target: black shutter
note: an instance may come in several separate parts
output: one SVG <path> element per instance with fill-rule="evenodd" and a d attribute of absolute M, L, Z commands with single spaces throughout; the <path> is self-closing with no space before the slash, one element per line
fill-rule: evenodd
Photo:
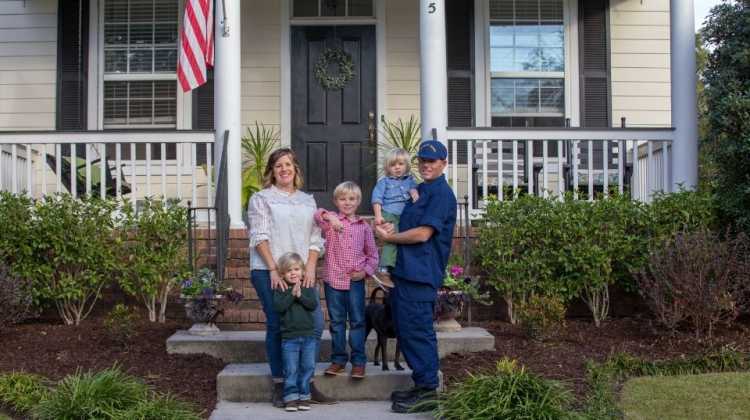
<path fill-rule="evenodd" d="M 448 126 L 453 127 L 471 127 L 475 125 L 474 98 L 474 24 L 473 2 L 462 0 L 449 0 L 445 2 L 446 12 L 446 28 L 448 85 L 447 89 L 448 101 Z M 467 153 L 465 146 L 458 150 L 457 163 L 466 163 Z"/>
<path fill-rule="evenodd" d="M 193 91 L 192 102 L 192 128 L 198 130 L 214 130 L 214 85 L 213 70 L 209 68 L 207 82 Z M 204 144 L 198 146 L 197 157 L 198 165 L 205 164 L 207 156 Z"/>
<path fill-rule="evenodd" d="M 58 2 L 57 97 L 56 126 L 58 130 L 87 130 L 86 120 L 88 53 L 88 34 L 89 0 L 67 0 Z"/>
<path fill-rule="evenodd" d="M 608 21 L 608 0 L 581 0 L 579 4 L 579 25 L 580 31 L 579 35 L 581 103 L 581 123 L 583 127 L 609 127 L 611 119 L 609 69 L 610 71 Z"/>

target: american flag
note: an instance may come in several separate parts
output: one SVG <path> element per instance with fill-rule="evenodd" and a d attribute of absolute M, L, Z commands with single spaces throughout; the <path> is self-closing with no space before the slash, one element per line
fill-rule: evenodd
<path fill-rule="evenodd" d="M 207 67 L 214 65 L 214 11 L 213 0 L 186 0 L 183 24 L 180 35 L 180 51 L 177 69 L 178 79 L 184 92 L 189 91 L 198 87 L 207 81 Z"/>

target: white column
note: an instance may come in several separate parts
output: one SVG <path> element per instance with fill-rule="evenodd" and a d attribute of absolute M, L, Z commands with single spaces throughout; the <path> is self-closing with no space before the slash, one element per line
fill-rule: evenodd
<path fill-rule="evenodd" d="M 245 228 L 242 218 L 241 197 L 241 80 L 241 32 L 240 21 L 241 13 L 240 0 L 223 0 L 224 8 L 221 2 L 217 2 L 215 12 L 215 60 L 214 83 L 215 94 L 214 111 L 216 134 L 217 152 L 215 158 L 217 162 L 217 171 L 222 149 L 226 149 L 227 157 L 228 194 L 229 215 L 231 220 L 231 228 Z M 229 130 L 229 136 L 227 144 L 223 144 L 224 130 Z M 224 18 L 224 10 L 226 10 L 226 22 Z"/>
<path fill-rule="evenodd" d="M 698 182 L 698 130 L 696 81 L 697 83 L 696 66 L 694 13 L 694 0 L 670 0 L 670 29 L 671 69 L 671 110 L 672 124 L 675 129 L 675 138 L 672 149 L 673 155 L 672 161 L 673 165 L 672 187 L 673 191 L 677 189 L 679 184 L 683 184 L 687 188 L 692 189 L 696 187 Z"/>
<path fill-rule="evenodd" d="M 422 135 L 423 139 L 430 139 L 432 135 L 432 129 L 436 127 L 439 141 L 446 143 L 445 137 L 447 124 L 447 76 L 446 43 L 445 0 L 420 0 L 420 75 L 421 81 L 420 96 Z"/>

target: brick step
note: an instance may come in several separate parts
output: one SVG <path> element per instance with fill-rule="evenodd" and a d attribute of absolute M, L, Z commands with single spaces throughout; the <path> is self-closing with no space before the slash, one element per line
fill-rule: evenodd
<path fill-rule="evenodd" d="M 377 400 L 384 401 L 389 399 L 391 392 L 395 389 L 407 389 L 412 386 L 411 371 L 407 369 L 400 371 L 383 371 L 378 367 L 368 363 L 366 378 L 358 380 L 351 379 L 348 375 L 330 377 L 322 374 L 328 365 L 323 362 L 316 365 L 315 383 L 324 394 L 333 396 L 339 401 Z M 270 401 L 271 397 L 272 382 L 268 363 L 260 364 L 231 364 L 218 374 L 217 381 L 218 400 L 222 401 L 237 402 L 263 402 Z M 442 383 L 442 372 L 440 376 Z"/>
<path fill-rule="evenodd" d="M 184 330 L 177 332 L 167 339 L 167 351 L 171 354 L 206 354 L 222 360 L 228 363 L 263 363 L 267 362 L 265 346 L 265 331 L 222 331 L 216 335 L 206 336 L 193 335 Z M 441 358 L 452 353 L 464 353 L 493 350 L 495 345 L 495 337 L 481 327 L 467 327 L 458 332 L 437 332 L 438 351 Z M 330 360 L 331 348 L 331 342 L 330 333 L 325 329 L 321 342 L 319 362 Z M 371 332 L 366 342 L 366 352 L 369 360 L 374 360 L 374 350 L 377 343 L 376 332 Z M 389 361 L 393 360 L 395 351 L 395 340 L 390 340 L 387 347 Z M 406 365 L 402 356 L 401 362 Z"/>

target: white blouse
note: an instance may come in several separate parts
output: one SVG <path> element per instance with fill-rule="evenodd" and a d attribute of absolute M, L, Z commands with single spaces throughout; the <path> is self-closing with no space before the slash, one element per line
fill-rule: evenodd
<path fill-rule="evenodd" d="M 273 185 L 252 195 L 248 205 L 250 260 L 251 269 L 268 270 L 267 266 L 255 247 L 264 240 L 268 241 L 272 256 L 276 262 L 284 254 L 288 252 L 294 252 L 298 254 L 306 261 L 310 250 L 317 251 L 322 254 L 324 250 L 324 242 L 320 229 L 313 219 L 317 207 L 313 196 L 298 190 L 291 194 L 281 190 Z"/>

